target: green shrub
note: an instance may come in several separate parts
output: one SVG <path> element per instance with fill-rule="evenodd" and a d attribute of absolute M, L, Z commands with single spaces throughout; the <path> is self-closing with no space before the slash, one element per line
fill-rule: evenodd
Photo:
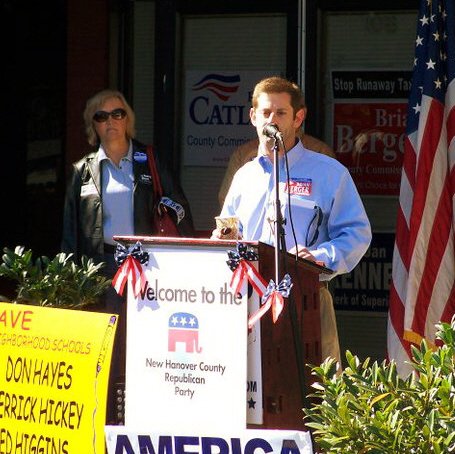
<path fill-rule="evenodd" d="M 419 348 L 413 347 L 411 364 L 415 372 L 404 380 L 398 375 L 395 362 L 370 363 L 369 359 L 362 362 L 348 351 L 346 352 L 347 368 L 338 376 L 334 375 L 335 365 L 333 360 L 326 361 L 319 367 L 313 367 L 313 372 L 319 379 L 313 386 L 315 391 L 311 396 L 316 403 L 309 408 L 304 409 L 306 426 L 311 428 L 316 442 L 326 453 L 388 453 L 392 454 L 403 453 L 446 453 L 455 452 L 455 317 L 451 324 L 443 323 L 437 325 L 437 338 L 442 341 L 442 346 L 432 350 L 424 340 Z"/>
<path fill-rule="evenodd" d="M 59 253 L 52 260 L 45 256 L 40 257 L 33 261 L 32 250 L 27 250 L 22 246 L 17 246 L 14 251 L 5 247 L 0 268 L 0 275 L 17 283 L 15 303 L 28 304 L 66 308 L 79 308 L 97 303 L 101 295 L 110 286 L 111 281 L 98 273 L 104 264 L 94 264 L 93 260 L 83 255 L 80 266 L 72 260 L 72 254 Z"/>

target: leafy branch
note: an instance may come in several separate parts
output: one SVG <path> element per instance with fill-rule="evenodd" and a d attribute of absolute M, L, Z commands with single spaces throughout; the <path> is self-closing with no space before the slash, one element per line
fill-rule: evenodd
<path fill-rule="evenodd" d="M 455 317 L 450 324 L 442 323 L 437 325 L 437 337 L 443 344 L 433 351 L 424 340 L 419 347 L 412 347 L 412 365 L 415 371 L 405 379 L 400 378 L 397 371 L 395 361 L 370 364 L 369 358 L 362 362 L 349 351 L 345 352 L 348 366 L 338 377 L 334 373 L 335 362 L 331 359 L 324 362 L 321 366 L 311 368 L 319 380 L 313 384 L 314 392 L 311 396 L 317 402 L 310 408 L 304 409 L 307 427 L 312 429 L 316 441 L 325 452 L 336 453 L 368 453 L 373 454 L 418 453 L 418 454 L 455 452 Z"/>
<path fill-rule="evenodd" d="M 100 270 L 104 267 L 104 263 L 95 264 L 93 260 L 83 256 L 80 265 L 75 263 L 72 258 L 73 254 L 58 253 L 52 260 L 45 256 L 41 256 L 34 261 L 31 250 L 27 250 L 22 246 L 17 246 L 13 251 L 7 248 L 3 248 L 2 262 L 0 266 L 0 276 L 17 282 L 15 303 L 66 308 L 79 308 L 97 303 L 100 297 L 110 285 L 111 281 L 100 274 Z"/>

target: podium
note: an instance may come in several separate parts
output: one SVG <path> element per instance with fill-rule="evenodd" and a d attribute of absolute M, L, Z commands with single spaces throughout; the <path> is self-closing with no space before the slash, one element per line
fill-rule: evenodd
<path fill-rule="evenodd" d="M 242 428 L 306 430 L 303 420 L 302 382 L 297 364 L 295 342 L 300 344 L 301 364 L 321 364 L 321 343 L 319 303 L 320 274 L 331 274 L 329 269 L 287 253 L 281 253 L 281 272 L 290 274 L 293 285 L 290 297 L 286 299 L 283 311 L 275 324 L 272 320 L 271 313 L 267 312 L 260 320 L 260 366 L 262 411 L 262 423 L 238 420 Z M 232 273 L 227 266 L 227 250 L 236 250 L 237 242 L 228 240 L 214 240 L 179 238 L 116 236 L 115 240 L 128 247 L 140 242 L 144 250 L 149 252 L 152 257 L 152 263 L 147 271 L 150 276 L 166 276 L 167 282 L 173 282 L 179 293 L 185 292 L 188 310 L 177 312 L 189 315 L 215 310 L 218 303 L 200 297 L 198 289 L 220 288 L 220 295 L 229 299 L 229 295 L 224 291 Z M 183 359 L 206 350 L 213 343 L 205 341 L 205 346 L 198 344 L 198 338 L 189 345 L 185 339 L 177 337 L 169 324 L 166 333 L 167 339 L 162 345 L 166 352 L 161 358 L 155 353 L 142 358 L 133 358 L 136 354 L 127 349 L 126 402 L 134 400 L 133 406 L 146 402 L 139 396 L 130 396 L 141 387 L 150 389 L 158 385 L 146 378 L 141 382 L 136 380 L 143 372 L 131 371 L 132 363 L 148 362 L 147 371 L 161 367 L 163 371 L 153 370 L 164 378 L 165 361 L 177 357 L 181 362 L 179 367 L 186 367 L 193 370 L 192 381 L 197 377 L 198 362 L 194 359 L 189 360 Z M 223 333 L 230 333 L 231 323 L 236 323 L 235 336 L 238 351 L 231 352 L 227 347 L 224 354 L 234 353 L 233 363 L 239 358 L 239 373 L 243 382 L 246 372 L 242 364 L 242 350 L 247 348 L 246 312 L 239 312 L 238 321 L 230 321 L 230 313 L 244 310 L 245 303 L 235 300 L 221 302 L 232 307 L 228 316 L 222 315 L 223 323 L 214 332 L 217 339 Z M 259 242 L 242 242 L 258 253 L 257 269 L 266 282 L 275 277 L 274 248 Z M 219 414 L 232 412 L 236 415 L 243 413 L 239 406 L 235 407 L 236 395 L 223 400 L 229 390 L 225 385 L 219 395 L 226 408 Z M 137 331 L 141 329 L 139 315 L 134 325 L 130 325 L 130 301 L 128 301 L 128 325 L 127 338 L 136 337 L 136 345 L 141 341 Z M 241 400 L 241 406 L 246 407 L 244 382 L 239 385 L 234 375 L 232 383 Z M 304 366 L 304 395 L 309 394 L 312 379 L 309 366 Z M 187 275 L 192 273 L 198 277 L 203 274 L 207 284 L 190 287 Z M 160 394 L 152 399 L 149 406 L 163 407 L 167 400 L 160 401 Z M 170 290 L 169 297 L 165 302 L 154 301 L 158 306 L 170 308 L 173 304 Z M 187 400 L 179 411 L 195 414 L 191 403 Z M 159 293 L 157 280 L 155 291 L 152 286 L 141 295 Z M 138 301 L 136 312 L 144 311 L 144 301 Z M 197 261 L 202 256 L 209 258 L 206 266 Z M 177 352 L 178 341 L 184 342 L 184 351 Z M 210 424 L 212 416 L 207 414 L 201 422 Z M 128 392 L 128 374 L 135 382 Z M 234 367 L 225 367 L 220 361 L 219 368 L 228 372 Z M 192 318 L 195 328 L 199 328 L 196 316 Z M 193 397 L 189 385 L 187 398 Z M 211 394 L 208 401 L 217 399 Z M 128 424 L 128 405 L 125 423 Z M 137 410 L 130 408 L 130 415 Z M 295 314 L 291 309 L 291 303 L 295 308 Z M 162 296 L 168 295 L 163 288 Z M 209 382 L 215 383 L 211 375 Z M 295 323 L 290 323 L 293 316 Z"/>
<path fill-rule="evenodd" d="M 319 291 L 320 286 L 319 275 L 332 273 L 329 269 L 287 253 L 280 253 L 280 268 L 283 275 L 286 271 L 291 277 L 293 285 L 290 296 L 285 302 L 285 307 L 275 325 L 269 315 L 261 318 L 263 391 L 264 427 L 271 429 L 304 429 L 302 408 L 303 406 L 298 367 L 294 338 L 295 333 L 300 337 L 301 353 L 301 361 L 304 366 L 304 395 L 311 393 L 310 385 L 314 380 L 307 364 L 316 365 L 321 364 L 321 341 L 320 318 Z M 274 247 L 258 242 L 259 264 L 259 270 L 262 276 L 268 280 L 274 276 Z M 290 304 L 294 304 L 297 329 L 297 333 L 293 332 L 291 320 L 292 314 Z"/>

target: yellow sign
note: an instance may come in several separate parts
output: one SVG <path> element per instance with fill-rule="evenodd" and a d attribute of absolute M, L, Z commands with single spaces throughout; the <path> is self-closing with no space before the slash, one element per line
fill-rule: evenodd
<path fill-rule="evenodd" d="M 117 319 L 117 315 L 4 303 L 0 303 L 0 454 L 38 453 L 43 454 L 105 454 L 104 432 L 107 390 L 112 349 Z"/>

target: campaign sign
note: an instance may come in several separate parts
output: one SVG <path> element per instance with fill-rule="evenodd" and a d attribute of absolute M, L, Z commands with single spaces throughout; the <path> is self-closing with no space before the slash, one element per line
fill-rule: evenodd
<path fill-rule="evenodd" d="M 155 245 L 149 247 L 145 244 L 143 249 L 149 253 L 148 265 L 144 268 L 146 279 L 145 286 L 136 299 L 130 287 L 128 294 L 125 423 L 132 427 L 174 428 L 226 427 L 237 431 L 246 427 L 247 339 L 247 291 L 240 297 L 234 295 L 229 285 L 232 273 L 226 263 L 228 258 L 226 247 L 213 248 L 178 245 Z M 249 382 L 256 392 L 258 380 L 254 379 Z"/>
<path fill-rule="evenodd" d="M 0 304 L 0 452 L 6 454 L 33 453 L 72 454 L 88 453 L 103 454 L 105 450 L 104 430 L 106 414 L 106 400 L 111 354 L 117 319 L 116 315 L 5 303 Z"/>
<path fill-rule="evenodd" d="M 407 107 L 407 99 L 410 87 L 410 73 L 405 71 L 332 71 L 333 110 L 333 145 L 338 160 L 348 168 L 360 194 L 367 195 L 383 195 L 394 196 L 399 194 L 404 148 Z"/>
<path fill-rule="evenodd" d="M 199 166 L 212 166 L 225 167 L 233 150 L 244 143 L 256 137 L 255 128 L 250 124 L 249 111 L 250 113 L 252 91 L 256 83 L 263 78 L 274 73 L 263 71 L 212 71 L 190 70 L 185 72 L 185 98 L 182 141 L 182 147 L 184 158 L 184 165 Z"/>
<path fill-rule="evenodd" d="M 334 108 L 334 136 L 333 141 L 337 159 L 348 168 L 360 194 L 369 195 L 395 195 L 399 194 L 404 147 L 406 104 L 402 103 L 369 103 L 364 101 L 359 103 L 335 103 Z"/>
<path fill-rule="evenodd" d="M 253 454 L 257 452 L 272 452 L 278 454 L 313 454 L 311 438 L 308 432 L 285 430 L 253 430 L 233 431 L 219 430 L 211 432 L 204 429 L 192 432 L 187 430 L 177 431 L 173 429 L 159 432 L 155 430 L 139 432 L 130 426 L 105 426 L 108 454 L 152 454 L 156 453 L 177 454 L 197 453 L 202 454 Z"/>
<path fill-rule="evenodd" d="M 372 241 L 368 250 L 359 263 L 352 272 L 336 276 L 333 280 L 334 305 L 337 310 L 369 311 L 374 312 L 384 312 L 388 311 L 389 303 L 389 296 L 392 268 L 393 251 L 395 235 L 392 233 L 373 233 Z"/>
<path fill-rule="evenodd" d="M 246 393 L 247 408 L 247 424 L 260 425 L 264 423 L 263 418 L 263 397 L 262 374 L 262 359 L 260 322 L 256 322 L 248 331 L 247 360 L 247 380 Z M 260 302 L 260 298 L 250 285 L 248 288 L 248 317 L 259 310 Z M 257 269 L 258 263 L 251 262 Z"/>

